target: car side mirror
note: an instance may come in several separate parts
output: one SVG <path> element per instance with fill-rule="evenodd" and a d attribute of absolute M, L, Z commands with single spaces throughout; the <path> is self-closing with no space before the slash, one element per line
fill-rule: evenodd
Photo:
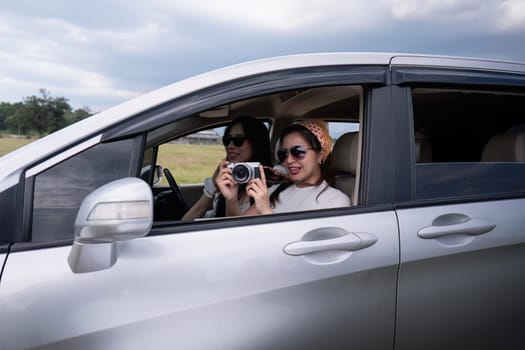
<path fill-rule="evenodd" d="M 156 165 L 153 169 L 153 174 L 151 174 L 151 167 L 152 166 L 148 165 L 141 170 L 141 174 L 140 176 L 144 181 L 148 182 L 150 181 L 150 177 L 153 176 L 150 182 L 154 185 L 160 183 L 163 177 L 163 173 L 162 168 L 160 165 Z"/>
<path fill-rule="evenodd" d="M 159 165 L 157 165 L 154 167 L 154 171 L 152 183 L 155 185 L 161 182 L 163 175 L 162 167 Z"/>
<path fill-rule="evenodd" d="M 85 197 L 79 208 L 75 223 L 75 239 L 68 260 L 71 270 L 76 273 L 91 272 L 106 269 L 112 266 L 117 261 L 116 242 L 145 236 L 150 231 L 153 221 L 153 196 L 149 185 L 141 179 L 129 177 L 117 180 L 109 183 L 98 188 Z"/>

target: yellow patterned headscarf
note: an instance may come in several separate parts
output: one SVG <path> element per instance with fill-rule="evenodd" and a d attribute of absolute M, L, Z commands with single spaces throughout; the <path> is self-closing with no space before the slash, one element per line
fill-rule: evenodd
<path fill-rule="evenodd" d="M 321 146 L 325 151 L 325 159 L 330 154 L 332 145 L 331 144 L 331 139 L 328 132 L 328 126 L 326 122 L 322 120 L 316 120 L 302 120 L 293 123 L 295 124 L 302 125 L 314 134 L 319 141 Z"/>

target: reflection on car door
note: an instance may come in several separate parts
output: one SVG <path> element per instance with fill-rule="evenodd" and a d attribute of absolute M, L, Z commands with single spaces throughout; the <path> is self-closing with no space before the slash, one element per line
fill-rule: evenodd
<path fill-rule="evenodd" d="M 389 349 L 393 346 L 397 265 L 399 257 L 397 222 L 393 211 L 369 213 L 352 213 L 352 209 L 341 209 L 342 215 L 313 219 L 282 221 L 275 215 L 270 223 L 264 218 L 231 219 L 234 226 L 175 234 L 157 235 L 118 243 L 118 261 L 109 269 L 91 273 L 75 274 L 70 271 L 67 262 L 70 246 L 11 253 L 0 291 L 0 310 L 9 310 L 0 314 L 0 339 L 13 342 L 2 345 L 12 350 L 40 346 L 44 349 L 73 349 L 95 348 L 99 345 L 119 349 L 169 348 L 192 349 L 358 348 Z M 289 243 L 298 241 L 313 230 L 321 240 L 324 232 L 345 232 L 356 237 L 375 237 L 377 241 L 366 248 L 353 251 L 342 250 L 338 245 L 332 250 L 306 255 L 287 255 L 284 250 Z M 213 222 L 206 222 L 192 227 L 208 227 Z M 311 240 L 305 246 L 312 251 Z M 313 213 L 303 213 L 311 218 Z"/>
<path fill-rule="evenodd" d="M 398 319 L 397 323 L 396 348 L 401 349 L 498 349 L 522 347 L 525 341 L 523 326 L 525 319 L 525 305 L 522 298 L 525 293 L 525 281 L 522 277 L 525 270 L 525 238 L 522 225 L 516 225 L 524 214 L 515 208 L 525 208 L 525 199 L 517 199 L 398 210 L 401 241 L 401 262 L 399 282 Z"/>

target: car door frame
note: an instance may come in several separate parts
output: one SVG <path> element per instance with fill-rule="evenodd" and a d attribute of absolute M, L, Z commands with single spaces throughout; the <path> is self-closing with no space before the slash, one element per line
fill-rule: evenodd
<path fill-rule="evenodd" d="M 511 213 L 512 202 L 523 201 L 523 194 L 487 194 L 465 197 L 436 198 L 429 200 L 416 200 L 416 155 L 411 90 L 413 86 L 438 86 L 444 88 L 471 88 L 518 89 L 525 90 L 525 74 L 512 71 L 513 65 L 495 65 L 493 70 L 488 67 L 443 68 L 438 65 L 429 67 L 401 66 L 392 68 L 393 93 L 401 98 L 393 99 L 393 110 L 404 114 L 405 124 L 410 126 L 402 136 L 409 142 L 395 143 L 399 147 L 395 160 L 405 164 L 407 177 L 396 180 L 396 186 L 402 193 L 396 202 L 400 228 L 400 266 L 396 326 L 396 349 L 445 348 L 479 349 L 518 346 L 525 338 L 519 335 L 519 326 L 525 319 L 525 313 L 520 314 L 511 299 L 516 299 L 516 292 L 507 296 L 492 295 L 489 301 L 483 298 L 484 292 L 490 290 L 491 281 L 478 276 L 475 290 L 470 291 L 460 284 L 464 283 L 467 269 L 475 258 L 483 254 L 487 262 L 477 266 L 482 271 L 489 271 L 495 267 L 488 266 L 488 261 L 492 261 L 496 267 L 505 255 L 504 249 L 516 250 L 515 244 L 524 244 L 525 238 L 519 240 L 515 232 L 506 240 L 502 237 L 510 227 L 502 224 L 497 236 L 489 234 L 450 245 L 444 241 L 423 240 L 415 236 L 417 229 L 423 227 L 415 218 L 427 218 L 429 226 L 433 219 L 453 212 L 470 217 L 477 215 L 488 218 L 492 214 L 491 205 L 499 205 L 506 213 L 499 223 L 515 221 L 517 217 Z M 475 311 L 474 305 L 486 305 L 485 310 L 497 320 L 502 320 L 506 317 L 502 310 L 516 317 L 513 327 L 507 327 L 502 323 L 486 330 L 488 315 L 482 313 L 474 318 L 467 317 L 465 311 Z M 446 287 L 445 282 L 438 279 L 446 276 L 458 282 L 457 289 Z M 512 278 L 506 273 L 501 273 L 501 286 L 508 286 Z M 520 290 L 525 290 L 525 284 L 520 282 L 515 285 Z M 433 261 L 435 266 L 435 275 L 431 268 Z M 453 310 L 446 306 L 456 306 Z"/>
<path fill-rule="evenodd" d="M 391 146 L 394 141 L 395 122 L 390 111 L 392 89 L 387 83 L 387 68 L 373 69 L 374 82 L 366 82 L 366 69 L 362 67 L 347 69 L 338 66 L 338 70 L 330 69 L 325 72 L 321 68 L 311 71 L 292 71 L 291 77 L 292 83 L 283 78 L 283 86 L 271 79 L 277 79 L 273 75 L 269 82 L 260 82 L 269 84 L 266 93 L 296 86 L 304 87 L 305 81 L 310 82 L 312 86 L 346 84 L 362 84 L 366 85 L 363 130 L 363 154 L 360 199 L 357 207 L 308 212 L 301 212 L 246 218 L 206 221 L 191 223 L 165 223 L 153 228 L 150 237 L 122 244 L 123 251 L 133 255 L 138 247 L 160 240 L 186 239 L 194 234 L 210 234 L 219 230 L 226 232 L 235 231 L 247 227 L 261 227 L 282 223 L 294 224 L 307 220 L 319 220 L 324 223 L 330 222 L 331 218 L 353 217 L 357 220 L 362 215 L 369 217 L 388 216 L 389 253 L 387 258 L 389 262 L 388 275 L 390 289 L 380 291 L 389 296 L 384 305 L 388 309 L 389 318 L 374 319 L 375 315 L 370 315 L 362 320 L 366 325 L 379 320 L 383 325 L 387 338 L 376 337 L 375 342 L 385 344 L 389 349 L 393 345 L 395 322 L 395 309 L 397 274 L 399 259 L 398 230 L 392 203 L 394 196 L 394 150 Z M 195 112 L 194 105 L 196 96 L 192 96 L 183 101 L 179 100 L 136 117 L 131 121 L 123 123 L 103 134 L 102 141 L 109 142 L 114 140 L 142 135 L 153 128 Z M 225 102 L 247 97 L 255 91 L 254 81 L 250 78 L 231 85 L 231 96 L 219 93 L 220 87 L 209 88 L 210 95 L 200 95 L 204 102 L 197 109 L 203 110 L 214 105 L 218 101 Z M 65 244 L 50 243 L 43 246 L 29 243 L 17 243 L 15 249 L 17 253 L 39 248 L 58 247 Z M 365 334 L 371 339 L 377 329 L 371 329 Z M 383 77 L 382 84 L 377 81 L 377 76 Z M 366 255 L 365 249 L 355 257 Z M 171 236 L 175 233 L 187 233 L 184 235 Z M 363 342 L 369 341 L 363 334 Z M 103 271 L 101 275 L 109 275 Z M 320 79 L 326 74 L 326 79 Z M 260 80 L 265 77 L 255 77 Z M 360 329 L 354 324 L 354 329 Z M 41 249 L 42 254 L 47 253 Z"/>

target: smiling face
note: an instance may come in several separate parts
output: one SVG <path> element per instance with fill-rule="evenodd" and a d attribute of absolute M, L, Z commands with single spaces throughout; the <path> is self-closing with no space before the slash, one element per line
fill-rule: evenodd
<path fill-rule="evenodd" d="M 290 179 L 295 182 L 297 186 L 301 187 L 310 184 L 315 184 L 321 179 L 321 169 L 320 164 L 323 158 L 323 154 L 322 151 L 316 151 L 312 149 L 312 145 L 309 144 L 301 134 L 297 132 L 293 132 L 284 137 L 281 146 L 288 150 L 295 146 L 302 146 L 307 150 L 303 159 L 295 158 L 288 151 L 288 154 L 282 165 L 286 167 L 288 171 Z"/>
<path fill-rule="evenodd" d="M 251 161 L 253 154 L 253 149 L 252 144 L 249 139 L 245 139 L 241 146 L 235 146 L 234 142 L 230 141 L 228 145 L 225 145 L 227 156 L 227 160 L 233 163 L 246 162 Z M 239 123 L 235 123 L 231 128 L 226 136 L 239 137 L 246 137 L 242 125 Z"/>

